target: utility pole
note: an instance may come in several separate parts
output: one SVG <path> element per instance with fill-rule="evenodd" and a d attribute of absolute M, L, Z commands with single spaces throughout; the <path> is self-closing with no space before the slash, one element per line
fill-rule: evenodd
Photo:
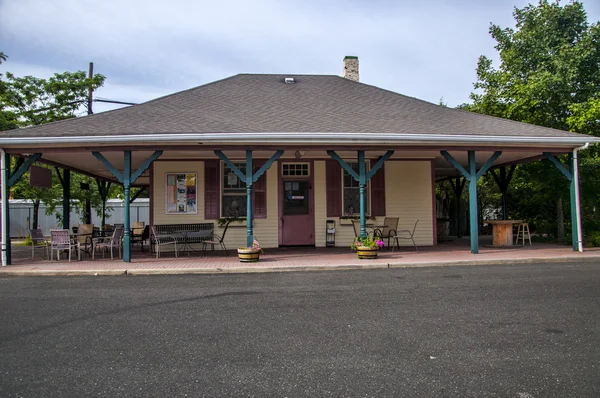
<path fill-rule="evenodd" d="M 90 85 L 88 96 L 88 115 L 94 114 L 93 113 L 92 107 L 93 97 L 93 90 L 91 86 Z M 91 79 L 93 76 L 93 62 L 89 62 L 89 70 L 88 77 Z"/>
<path fill-rule="evenodd" d="M 90 184 L 88 183 L 86 184 L 81 184 L 82 189 L 86 190 L 85 209 L 85 224 L 91 224 L 91 197 Z M 91 86 L 90 86 L 88 94 L 88 115 L 92 115 L 93 113 L 92 105 L 93 101 L 93 90 Z M 89 71 L 88 75 L 89 79 L 93 79 L 93 62 L 89 62 Z"/>

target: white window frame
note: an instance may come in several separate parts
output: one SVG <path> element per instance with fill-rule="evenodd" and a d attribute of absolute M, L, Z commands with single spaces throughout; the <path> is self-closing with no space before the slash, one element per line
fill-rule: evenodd
<path fill-rule="evenodd" d="M 281 172 L 281 176 L 287 178 L 306 177 L 310 177 L 311 173 L 311 171 L 310 162 L 282 162 Z M 297 175 L 299 174 L 293 175 L 288 175 L 284 174 L 284 167 L 286 165 L 307 165 L 307 174 Z"/>
<path fill-rule="evenodd" d="M 360 205 L 359 203 L 358 208 L 354 209 L 354 213 L 350 214 L 347 210 L 345 202 L 345 190 L 347 189 L 345 185 L 345 176 L 347 172 L 344 168 L 341 168 L 342 178 L 341 176 L 342 196 L 342 216 L 360 215 Z M 365 187 L 366 208 L 365 215 L 370 217 L 371 211 L 370 184 L 368 181 Z M 356 165 L 359 163 L 356 161 L 346 161 L 347 164 L 352 167 L 352 165 Z M 365 166 L 366 173 L 368 173 L 370 169 L 368 162 Z M 357 185 L 356 189 L 358 190 L 361 188 Z M 356 184 L 358 185 L 358 181 Z"/>
<path fill-rule="evenodd" d="M 226 169 L 229 169 L 229 167 L 225 162 L 221 161 L 221 168 L 219 185 L 220 189 L 220 217 L 237 217 L 234 215 L 224 215 L 224 209 L 223 200 L 225 196 L 244 196 L 246 200 L 239 208 L 245 212 L 247 207 L 247 192 L 245 183 L 240 180 L 237 182 L 244 185 L 243 192 L 235 191 L 227 193 L 226 189 L 234 190 L 232 189 L 240 190 L 243 188 L 226 188 L 225 183 L 225 177 Z M 245 173 L 246 162 L 242 160 L 238 161 L 231 161 L 234 165 L 241 169 L 242 167 Z M 240 213 L 238 217 L 246 217 L 246 215 Z M 231 171 L 238 180 L 239 176 L 232 171 Z"/>

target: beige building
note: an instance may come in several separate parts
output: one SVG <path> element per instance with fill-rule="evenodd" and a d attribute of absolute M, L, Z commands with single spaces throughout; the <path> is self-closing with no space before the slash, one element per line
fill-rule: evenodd
<path fill-rule="evenodd" d="M 13 156 L 25 159 L 11 176 L 3 172 L 3 188 L 7 189 L 33 162 L 39 161 L 56 166 L 61 170 L 75 170 L 99 179 L 122 184 L 127 199 L 131 187 L 147 187 L 150 195 L 150 225 L 204 224 L 220 236 L 224 231 L 223 224 L 231 220 L 224 241 L 228 248 L 247 245 L 254 237 L 266 248 L 289 246 L 324 246 L 326 242 L 326 222 L 335 220 L 335 246 L 348 247 L 356 234 L 350 219 L 360 217 L 362 191 L 365 220 L 379 226 L 386 217 L 398 217 L 398 229 L 411 229 L 419 220 L 415 233 L 416 243 L 421 246 L 436 245 L 435 182 L 443 179 L 464 177 L 470 194 L 471 250 L 478 253 L 476 181 L 488 170 L 546 157 L 556 162 L 555 154 L 574 154 L 573 172 L 560 169 L 572 182 L 573 198 L 577 197 L 576 154 L 587 143 L 599 142 L 596 138 L 443 107 L 359 82 L 358 58 L 345 57 L 343 77 L 332 75 L 262 74 L 241 74 L 126 108 L 24 129 L 0 132 L 0 150 L 5 164 Z M 124 261 L 130 261 L 129 240 L 129 220 L 125 216 Z M 5 262 L 10 263 L 8 226 L 4 225 Z M 69 190 L 65 181 L 65 206 L 68 206 Z M 574 228 L 574 248 L 581 243 Z M 249 229 L 245 217 L 250 213 L 253 222 Z M 68 172 L 61 172 L 61 178 L 68 182 Z M 572 217 L 577 228 L 578 213 L 573 212 Z M 9 208 L 4 194 L 3 209 Z"/>

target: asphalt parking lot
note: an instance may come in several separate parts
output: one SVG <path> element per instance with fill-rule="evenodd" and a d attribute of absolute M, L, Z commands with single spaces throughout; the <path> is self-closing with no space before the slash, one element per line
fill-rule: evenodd
<path fill-rule="evenodd" d="M 347 396 L 373 397 L 474 396 L 531 397 L 600 396 L 600 264 L 547 264 L 422 268 L 334 272 L 208 275 L 93 277 L 0 277 L 0 306 L 3 320 L 0 325 L 0 395 L 4 397 L 125 396 L 271 396 L 284 397 Z"/>

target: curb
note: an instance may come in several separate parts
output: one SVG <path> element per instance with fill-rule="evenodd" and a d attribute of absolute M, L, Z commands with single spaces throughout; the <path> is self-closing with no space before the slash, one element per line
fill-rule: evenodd
<path fill-rule="evenodd" d="M 241 267 L 231 268 L 210 268 L 196 269 L 192 268 L 176 269 L 133 269 L 127 270 L 127 275 L 135 276 L 148 275 L 169 275 L 192 274 L 236 274 L 259 273 L 303 272 L 316 271 L 335 271 L 356 270 L 379 269 L 388 269 L 390 264 L 377 264 L 373 265 L 351 265 L 329 266 L 311 266 L 289 267 L 275 267 L 253 268 L 245 268 Z"/>
<path fill-rule="evenodd" d="M 25 270 L 0 270 L 0 277 L 11 276 L 140 276 L 163 275 L 211 275 L 234 274 L 269 273 L 327 271 L 373 270 L 378 269 L 443 267 L 462 266 L 509 265 L 549 263 L 585 263 L 600 262 L 600 257 L 585 257 L 569 256 L 567 257 L 559 257 L 516 259 L 465 260 L 438 262 L 410 263 L 351 264 L 344 265 L 285 267 L 266 267 L 250 268 L 246 267 L 224 268 L 198 268 L 142 269 L 131 269 L 89 270 L 45 270 L 41 269 Z"/>
<path fill-rule="evenodd" d="M 477 260 L 461 260 L 442 262 L 414 263 L 390 263 L 388 268 L 404 268 L 427 267 L 467 266 L 500 265 L 536 264 L 543 263 L 559 263 L 600 262 L 600 257 L 586 257 L 569 256 L 565 257 L 558 257 L 515 259 L 499 259 Z"/>
<path fill-rule="evenodd" d="M 12 270 L 0 271 L 0 277 L 5 276 L 118 276 L 127 275 L 127 269 L 113 270 L 111 270 Z"/>

